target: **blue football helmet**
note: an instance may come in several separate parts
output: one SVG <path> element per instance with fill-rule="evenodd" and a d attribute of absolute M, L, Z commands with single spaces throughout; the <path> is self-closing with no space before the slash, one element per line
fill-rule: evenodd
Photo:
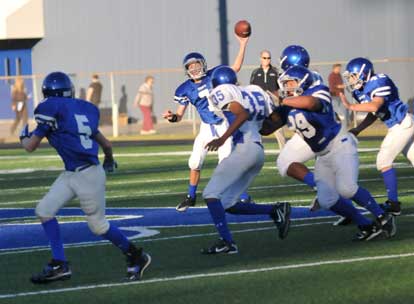
<path fill-rule="evenodd" d="M 44 80 L 42 86 L 42 91 L 44 98 L 53 97 L 63 97 L 74 98 L 74 87 L 68 75 L 62 72 L 53 72 L 48 74 Z"/>
<path fill-rule="evenodd" d="M 213 70 L 213 72 L 211 78 L 211 80 L 213 88 L 223 84 L 236 84 L 237 82 L 237 76 L 234 70 L 231 68 L 227 66 L 221 66 Z"/>
<path fill-rule="evenodd" d="M 365 58 L 360 57 L 352 59 L 347 65 L 345 71 L 343 74 L 346 84 L 350 91 L 353 91 L 361 89 L 365 83 L 369 80 L 374 73 L 374 68 L 372 62 Z"/>
<path fill-rule="evenodd" d="M 194 80 L 198 80 L 206 75 L 207 69 L 207 65 L 204 56 L 199 53 L 195 52 L 193 52 L 186 55 L 183 60 L 183 65 L 185 72 L 185 73 L 189 78 Z M 200 63 L 201 67 L 200 67 L 189 69 L 189 64 L 197 62 Z"/>
<path fill-rule="evenodd" d="M 282 94 L 284 97 L 293 96 L 299 96 L 303 94 L 303 92 L 313 85 L 314 81 L 313 74 L 311 71 L 304 67 L 300 66 L 293 66 L 288 69 L 280 76 L 278 80 L 279 86 L 282 90 Z M 292 80 L 296 81 L 296 86 L 286 86 L 287 82 Z"/>
<path fill-rule="evenodd" d="M 323 83 L 323 79 L 320 73 L 316 71 L 312 71 L 314 81 L 314 85 L 324 84 Z"/>
<path fill-rule="evenodd" d="M 285 71 L 292 66 L 294 66 L 298 65 L 306 68 L 309 67 L 310 59 L 310 57 L 306 49 L 299 45 L 290 45 L 284 49 L 280 57 L 280 64 L 281 68 Z"/>

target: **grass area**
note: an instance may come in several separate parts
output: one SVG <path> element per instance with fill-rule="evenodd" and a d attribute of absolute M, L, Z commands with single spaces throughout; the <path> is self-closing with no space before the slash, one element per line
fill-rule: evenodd
<path fill-rule="evenodd" d="M 412 269 L 414 265 L 414 252 L 412 239 L 414 206 L 413 201 L 414 192 L 412 188 L 413 170 L 403 157 L 396 159 L 398 166 L 399 186 L 404 213 L 398 220 L 398 234 L 392 239 L 379 238 L 371 242 L 351 242 L 356 230 L 354 226 L 332 227 L 332 219 L 319 219 L 294 221 L 288 239 L 280 241 L 272 223 L 230 224 L 241 253 L 230 256 L 204 256 L 199 253 L 200 248 L 210 245 L 217 237 L 213 225 L 160 228 L 158 235 L 134 241 L 151 254 L 153 261 L 143 280 L 137 284 L 124 284 L 122 280 L 125 270 L 124 258 L 117 249 L 107 244 L 97 244 L 84 247 L 70 247 L 65 250 L 74 273 L 71 280 L 43 286 L 32 286 L 28 279 L 31 273 L 39 271 L 50 255 L 48 250 L 0 252 L 0 303 L 74 303 L 78 302 L 99 303 L 215 303 L 411 303 L 414 295 Z M 167 153 L 190 151 L 191 145 L 132 147 L 114 148 L 119 170 L 107 178 L 107 206 L 112 207 L 175 207 L 185 196 L 188 180 L 187 155 L 172 155 Z M 51 149 L 43 149 L 29 156 L 20 150 L 0 150 L 0 208 L 34 208 L 58 175 L 62 164 Z M 316 192 L 296 181 L 280 177 L 275 168 L 275 155 L 267 153 L 265 166 L 248 191 L 257 202 L 291 201 L 294 206 L 309 204 Z M 360 182 L 383 202 L 385 193 L 382 180 L 375 168 L 376 152 L 362 152 L 360 156 Z M 209 156 L 205 164 L 199 189 L 201 193 L 216 165 L 216 156 Z M 360 148 L 379 148 L 379 141 L 361 141 Z M 2 299 L 1 295 L 32 292 L 30 295 Z M 266 143 L 266 149 L 276 149 L 276 144 Z M 5 227 L 6 219 L 0 220 L 0 228 Z M 67 206 L 79 206 L 75 199 Z M 77 215 L 67 220 L 81 220 Z M 204 205 L 199 194 L 198 205 Z M 51 294 L 40 294 L 46 291 L 56 292 Z M 307 164 L 313 166 L 313 160 Z"/>

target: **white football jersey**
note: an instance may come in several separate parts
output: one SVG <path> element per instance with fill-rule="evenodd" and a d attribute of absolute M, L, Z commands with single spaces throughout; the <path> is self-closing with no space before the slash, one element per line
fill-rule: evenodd
<path fill-rule="evenodd" d="M 213 111 L 221 116 L 225 116 L 231 124 L 234 119 L 234 114 L 229 111 L 227 107 L 230 102 L 237 102 L 243 106 L 249 114 L 249 118 L 239 129 L 239 134 L 233 134 L 233 140 L 235 143 L 247 140 L 258 142 L 261 142 L 261 136 L 259 131 L 262 127 L 263 120 L 269 116 L 274 111 L 274 105 L 269 95 L 262 89 L 259 86 L 253 85 L 242 87 L 230 84 L 223 84 L 213 89 L 209 97 L 210 108 L 215 110 Z"/>

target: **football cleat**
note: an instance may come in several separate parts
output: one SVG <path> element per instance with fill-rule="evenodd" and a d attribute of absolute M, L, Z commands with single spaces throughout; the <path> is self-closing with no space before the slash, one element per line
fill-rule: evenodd
<path fill-rule="evenodd" d="M 143 251 L 142 248 L 137 249 L 134 245 L 130 244 L 128 251 L 126 254 L 127 260 L 127 273 L 126 280 L 131 281 L 141 280 L 144 272 L 151 262 L 151 256 Z"/>
<path fill-rule="evenodd" d="M 180 212 L 184 212 L 190 207 L 191 207 L 195 206 L 196 202 L 196 197 L 193 198 L 189 195 L 187 195 L 184 201 L 177 205 L 176 210 Z"/>
<path fill-rule="evenodd" d="M 380 204 L 380 207 L 385 211 L 395 216 L 399 216 L 401 213 L 401 202 L 396 202 L 389 200 L 387 200 L 384 204 Z"/>
<path fill-rule="evenodd" d="M 373 239 L 382 233 L 382 229 L 380 224 L 376 221 L 369 225 L 357 226 L 360 230 L 356 235 L 354 239 L 354 240 L 359 241 L 368 241 Z"/>
<path fill-rule="evenodd" d="M 66 280 L 70 278 L 72 274 L 71 270 L 68 266 L 68 262 L 55 260 L 53 258 L 44 268 L 41 272 L 37 274 L 33 274 L 31 278 L 31 282 L 35 284 L 44 284 L 60 280 Z"/>
<path fill-rule="evenodd" d="M 252 203 L 252 199 L 250 195 L 246 198 L 240 199 L 240 202 L 243 203 Z"/>
<path fill-rule="evenodd" d="M 380 225 L 381 225 L 382 229 L 385 233 L 387 237 L 391 237 L 395 236 L 397 230 L 395 220 L 395 215 L 394 217 L 391 213 L 387 213 L 387 212 L 378 217 L 377 220 Z"/>
<path fill-rule="evenodd" d="M 344 226 L 348 225 L 352 223 L 352 218 L 340 216 L 340 218 L 332 224 L 334 225 L 332 226 Z"/>
<path fill-rule="evenodd" d="M 271 218 L 272 218 L 275 224 L 278 229 L 280 239 L 285 239 L 287 236 L 289 231 L 290 225 L 290 219 L 291 207 L 289 203 L 284 202 L 282 203 L 277 203 L 274 207 L 271 214 Z"/>
<path fill-rule="evenodd" d="M 397 231 L 396 220 L 395 215 L 394 217 L 391 213 L 388 221 L 382 226 L 382 230 L 383 230 L 386 236 L 386 237 L 390 238 L 395 236 Z"/>
<path fill-rule="evenodd" d="M 201 249 L 201 253 L 204 254 L 217 254 L 221 253 L 232 254 L 236 254 L 238 253 L 238 249 L 237 245 L 233 242 L 228 242 L 220 238 L 217 242 L 210 247 Z"/>

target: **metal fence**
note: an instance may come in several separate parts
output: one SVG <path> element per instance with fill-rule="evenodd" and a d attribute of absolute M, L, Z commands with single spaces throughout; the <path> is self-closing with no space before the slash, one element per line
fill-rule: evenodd
<path fill-rule="evenodd" d="M 110 134 L 115 137 L 126 134 L 137 134 L 141 121 L 141 112 L 133 106 L 134 100 L 140 85 L 148 74 L 155 78 L 154 87 L 154 114 L 161 126 L 163 122 L 162 113 L 167 109 L 175 110 L 176 106 L 173 102 L 173 98 L 176 87 L 186 79 L 182 68 L 174 68 L 170 69 L 138 70 L 103 72 L 93 73 L 98 75 L 103 86 L 102 101 L 100 107 L 102 124 L 107 126 Z M 390 58 L 373 60 L 376 72 L 388 74 L 394 81 L 400 90 L 400 98 L 405 101 L 412 100 L 414 93 L 414 58 Z M 10 106 L 10 96 L 11 86 L 14 82 L 15 77 L 0 77 L 0 121 L 11 121 L 15 115 Z M 33 110 L 42 99 L 41 90 L 41 84 L 45 75 L 23 75 L 29 97 L 28 107 L 31 118 L 33 115 Z M 77 97 L 84 98 L 91 80 L 92 73 L 72 73 L 66 70 L 71 77 L 75 87 Z M 190 125 L 185 132 L 196 133 L 199 118 L 194 108 L 190 106 L 185 116 L 186 124 Z M 331 70 L 332 64 L 337 62 L 315 62 L 310 68 L 318 71 L 326 81 Z M 245 65 L 238 75 L 239 80 L 242 85 L 248 84 L 252 70 L 258 66 Z M 175 132 L 170 127 L 164 127 L 170 132 Z M 338 61 L 345 65 L 345 61 Z M 178 128 L 176 132 L 182 132 Z"/>

